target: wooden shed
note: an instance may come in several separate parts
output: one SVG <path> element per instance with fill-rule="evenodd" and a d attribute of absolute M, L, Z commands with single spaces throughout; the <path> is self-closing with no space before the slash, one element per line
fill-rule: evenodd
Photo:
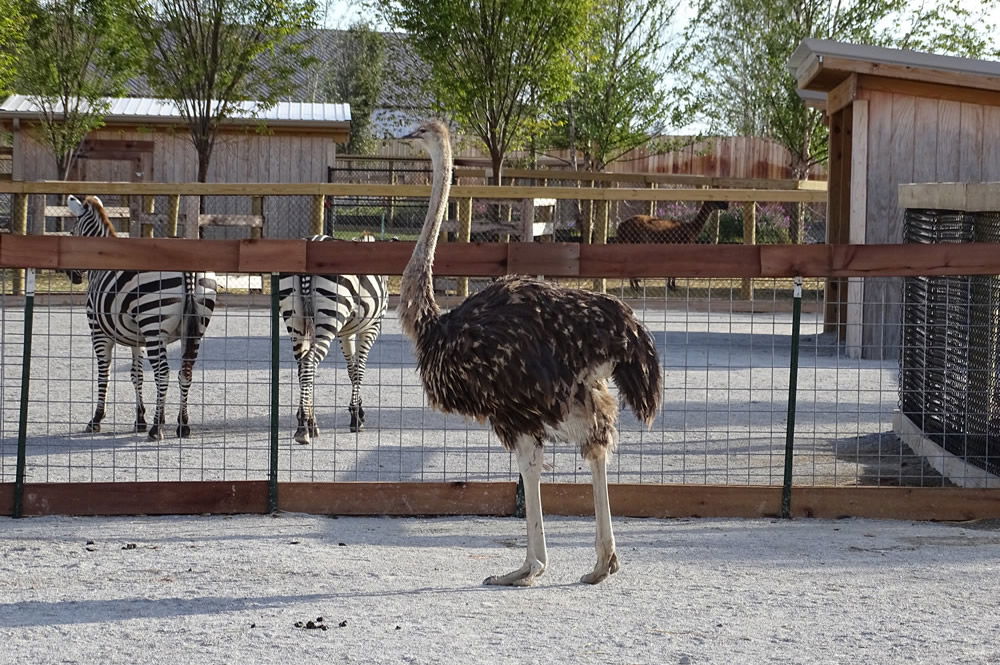
<path fill-rule="evenodd" d="M 283 102 L 256 116 L 247 112 L 224 122 L 212 155 L 207 181 L 233 183 L 299 183 L 326 182 L 328 167 L 336 161 L 336 144 L 348 141 L 350 126 L 350 107 L 346 104 Z M 197 157 L 186 124 L 172 101 L 151 98 L 112 98 L 105 126 L 91 133 L 84 142 L 70 179 L 96 181 L 189 182 L 197 179 Z M 25 96 L 13 95 L 0 104 L 0 126 L 13 133 L 11 179 L 28 181 L 56 179 L 54 160 L 49 150 L 36 139 L 41 111 Z M 270 197 L 265 203 L 264 217 L 269 220 L 266 235 L 298 237 L 308 232 L 308 204 Z M 249 198 L 213 197 L 206 211 L 231 214 L 250 213 Z M 300 216 L 304 219 L 302 224 L 293 223 Z"/>
<path fill-rule="evenodd" d="M 903 210 L 898 204 L 898 184 L 920 182 L 979 182 L 1000 180 L 1000 63 L 902 50 L 807 39 L 796 49 L 789 63 L 801 91 L 824 94 L 830 130 L 828 243 L 903 243 Z M 827 323 L 845 338 L 850 355 L 876 358 L 899 356 L 902 313 L 901 280 L 896 278 L 831 280 L 827 290 Z"/>

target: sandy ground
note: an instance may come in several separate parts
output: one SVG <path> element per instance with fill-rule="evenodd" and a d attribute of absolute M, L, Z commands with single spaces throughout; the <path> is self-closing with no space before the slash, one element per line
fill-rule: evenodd
<path fill-rule="evenodd" d="M 194 436 L 183 441 L 171 435 L 156 445 L 132 431 L 134 393 L 129 378 L 128 351 L 117 349 L 107 415 L 100 434 L 81 433 L 94 408 L 95 369 L 84 310 L 80 307 L 48 306 L 36 309 L 28 431 L 28 472 L 32 481 L 255 479 L 266 477 L 269 454 L 270 324 L 267 310 L 223 306 L 214 316 L 198 362 L 190 401 Z M 767 484 L 781 482 L 787 413 L 791 319 L 789 313 L 702 312 L 652 308 L 639 312 L 658 340 L 666 385 L 662 410 L 651 430 L 644 430 L 628 411 L 622 413 L 620 445 L 609 472 L 612 482 Z M 288 340 L 281 329 L 279 478 L 293 480 L 464 481 L 510 479 L 513 463 L 487 427 L 426 408 L 409 341 L 402 335 L 394 312 L 390 312 L 371 356 L 362 394 L 369 423 L 361 435 L 348 432 L 349 383 L 340 350 L 333 350 L 321 367 L 315 393 L 321 436 L 308 447 L 291 441 L 298 388 Z M 940 484 L 940 479 L 902 448 L 890 428 L 898 397 L 896 365 L 891 362 L 849 359 L 823 334 L 815 314 L 804 318 L 796 413 L 796 482 L 804 484 Z M 12 480 L 16 450 L 21 344 L 19 311 L 4 308 L 0 434 L 0 480 Z M 589 473 L 572 445 L 548 446 L 548 480 L 589 483 Z M 177 387 L 172 381 L 168 398 L 168 423 L 176 418 Z M 147 407 L 151 411 L 156 393 L 148 370 L 144 386 Z"/>
<path fill-rule="evenodd" d="M 278 516 L 0 519 L 0 662 L 7 663 L 389 663 L 627 663 L 631 664 L 840 663 L 999 663 L 1000 600 L 995 589 L 1000 570 L 1000 525 L 993 523 L 941 524 L 862 520 L 615 520 L 622 571 L 595 588 L 575 581 L 593 565 L 593 522 L 588 519 L 548 519 L 550 568 L 533 589 L 504 589 L 481 586 L 484 576 L 517 567 L 523 558 L 523 522 L 515 519 L 459 518 L 422 519 L 340 518 L 283 514 Z"/>

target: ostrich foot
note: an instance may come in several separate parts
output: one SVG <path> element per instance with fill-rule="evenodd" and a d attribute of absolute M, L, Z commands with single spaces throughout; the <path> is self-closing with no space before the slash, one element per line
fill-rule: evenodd
<path fill-rule="evenodd" d="M 483 585 L 509 586 L 530 586 L 534 583 L 535 579 L 543 574 L 545 570 L 545 564 L 537 560 L 527 561 L 518 569 L 504 575 L 492 576 L 485 579 Z"/>
<path fill-rule="evenodd" d="M 609 559 L 605 561 L 599 560 L 595 566 L 593 572 L 583 576 L 580 581 L 587 584 L 596 584 L 604 580 L 612 574 L 617 573 L 620 567 L 616 553 L 612 553 Z"/>

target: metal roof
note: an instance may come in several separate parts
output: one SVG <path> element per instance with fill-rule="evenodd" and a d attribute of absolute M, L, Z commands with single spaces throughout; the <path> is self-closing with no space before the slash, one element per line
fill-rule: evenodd
<path fill-rule="evenodd" d="M 339 103 L 278 102 L 276 106 L 256 114 L 251 113 L 255 102 L 242 102 L 240 114 L 226 120 L 225 124 L 254 124 L 262 121 L 272 126 L 298 126 L 317 127 L 349 124 L 351 120 L 350 104 Z M 181 115 L 174 101 L 145 97 L 141 98 L 110 98 L 111 107 L 106 117 L 106 122 L 117 123 L 175 124 L 183 121 Z M 38 117 L 42 112 L 26 95 L 12 95 L 0 104 L 0 118 L 25 118 Z"/>

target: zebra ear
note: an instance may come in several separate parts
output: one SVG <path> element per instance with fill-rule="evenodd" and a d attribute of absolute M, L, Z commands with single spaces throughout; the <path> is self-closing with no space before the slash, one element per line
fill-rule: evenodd
<path fill-rule="evenodd" d="M 68 207 L 73 215 L 78 217 L 83 214 L 84 210 L 83 204 L 74 195 L 68 195 L 66 202 Z"/>

